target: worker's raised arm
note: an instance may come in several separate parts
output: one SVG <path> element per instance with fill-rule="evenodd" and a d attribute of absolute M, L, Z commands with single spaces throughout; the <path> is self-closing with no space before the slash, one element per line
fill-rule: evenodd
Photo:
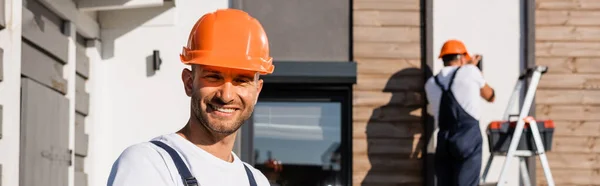
<path fill-rule="evenodd" d="M 469 76 L 476 82 L 480 89 L 480 94 L 482 98 L 489 102 L 494 102 L 495 98 L 495 93 L 494 89 L 489 86 L 483 76 L 480 70 L 475 66 L 477 64 L 468 64 L 463 66 L 465 67 L 463 68 L 468 69 L 469 73 Z"/>
<path fill-rule="evenodd" d="M 494 102 L 495 98 L 495 92 L 493 88 L 492 88 L 486 83 L 480 90 L 480 94 L 482 98 L 489 102 Z"/>

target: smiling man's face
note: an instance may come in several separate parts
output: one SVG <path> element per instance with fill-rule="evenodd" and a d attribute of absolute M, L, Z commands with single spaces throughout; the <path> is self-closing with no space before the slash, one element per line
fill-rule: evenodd
<path fill-rule="evenodd" d="M 193 72 L 185 69 L 183 75 L 184 83 L 186 87 L 186 92 L 191 98 L 191 107 L 193 116 L 210 131 L 223 134 L 231 134 L 237 131 L 245 121 L 251 116 L 263 83 L 258 77 L 257 72 L 217 67 L 195 65 Z M 188 78 L 186 78 L 186 73 L 189 73 Z"/>

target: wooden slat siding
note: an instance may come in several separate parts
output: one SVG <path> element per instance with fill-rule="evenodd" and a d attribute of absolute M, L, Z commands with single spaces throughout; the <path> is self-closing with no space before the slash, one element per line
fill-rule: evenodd
<path fill-rule="evenodd" d="M 78 44 L 76 48 L 76 70 L 77 74 L 83 77 L 84 79 L 88 79 L 89 75 L 89 59 L 86 54 L 85 52 L 85 48 L 81 46 Z"/>
<path fill-rule="evenodd" d="M 398 42 L 394 43 L 382 42 L 354 42 L 354 55 L 358 57 L 388 58 L 416 59 L 420 58 L 420 43 L 404 43 Z"/>
<path fill-rule="evenodd" d="M 81 113 L 76 113 L 75 116 L 75 138 L 76 142 L 74 151 L 76 156 L 75 157 L 77 161 L 78 156 L 81 160 L 80 164 L 81 163 L 83 164 L 83 157 L 87 156 L 89 136 L 85 133 L 85 116 L 80 114 Z M 78 166 L 77 164 L 76 167 Z"/>
<path fill-rule="evenodd" d="M 420 0 L 354 0 L 353 5 L 353 57 L 357 64 L 357 83 L 354 87 L 353 104 L 353 185 L 422 185 L 422 163 L 420 152 L 424 145 L 419 142 L 423 131 L 421 121 L 421 106 L 424 100 L 421 64 L 421 39 Z"/>
<path fill-rule="evenodd" d="M 417 107 L 409 108 L 411 107 L 393 106 L 387 106 L 382 108 L 372 107 L 354 107 L 353 112 L 354 120 L 355 122 L 360 121 L 369 121 L 374 122 L 378 121 L 383 122 L 419 122 L 421 118 L 421 108 Z"/>
<path fill-rule="evenodd" d="M 75 155 L 74 158 L 74 170 L 77 172 L 83 172 L 84 170 L 84 162 L 85 158 L 81 156 L 77 155 Z"/>
<path fill-rule="evenodd" d="M 353 10 L 406 10 L 419 11 L 420 9 L 420 5 L 419 1 L 411 0 L 358 0 L 354 0 Z"/>
<path fill-rule="evenodd" d="M 420 68 L 421 61 L 418 59 L 388 59 L 366 58 L 355 58 L 356 61 L 360 61 L 360 63 L 357 63 L 357 74 L 391 74 L 396 73 L 400 69 L 416 68 Z M 409 75 L 421 75 L 422 71 L 416 69 L 414 74 L 406 74 Z"/>
<path fill-rule="evenodd" d="M 371 177 L 370 172 L 355 172 L 356 175 L 370 175 L 368 176 L 358 176 L 353 179 L 354 183 L 362 181 L 362 184 L 353 184 L 356 185 L 381 186 L 391 185 L 414 186 L 418 186 L 422 185 L 422 179 L 421 171 L 413 171 L 408 170 L 404 171 L 386 171 L 376 172 Z"/>
<path fill-rule="evenodd" d="M 600 25 L 600 12 L 592 10 L 593 11 L 581 10 L 537 10 L 536 13 L 536 25 L 542 26 L 571 26 L 575 25 L 582 26 L 596 26 Z"/>
<path fill-rule="evenodd" d="M 536 0 L 536 64 L 549 66 L 549 72 L 543 76 L 538 87 L 536 103 L 536 115 L 538 119 L 552 119 L 555 123 L 555 130 L 552 151 L 548 153 L 549 162 L 555 181 L 557 185 L 600 185 L 600 122 L 600 80 L 600 37 L 600 1 L 594 0 Z M 536 163 L 537 169 L 538 185 L 546 185 L 545 178 L 540 165 Z"/>
<path fill-rule="evenodd" d="M 80 114 L 81 113 L 76 113 L 75 116 L 75 133 L 84 134 L 85 134 L 85 116 Z"/>
<path fill-rule="evenodd" d="M 600 132 L 600 122 L 596 121 L 568 121 L 554 120 L 555 124 L 555 128 L 554 133 L 555 138 L 560 138 L 565 136 L 568 137 L 597 137 Z"/>
<path fill-rule="evenodd" d="M 550 165 L 551 169 L 576 169 L 580 170 L 593 169 L 600 169 L 600 154 L 594 153 L 550 153 L 546 155 L 550 158 L 554 160 Z M 535 165 L 541 169 L 541 165 L 539 163 Z M 574 159 L 579 161 L 573 161 Z M 536 159 L 539 161 L 539 158 Z"/>
<path fill-rule="evenodd" d="M 600 90 L 600 74 L 545 74 L 543 77 L 544 81 L 540 81 L 539 88 L 544 89 L 575 89 L 596 90 Z"/>
<path fill-rule="evenodd" d="M 88 181 L 87 174 L 86 174 L 82 172 L 75 172 L 74 177 L 75 177 L 74 181 L 74 185 L 77 186 L 87 186 Z"/>
<path fill-rule="evenodd" d="M 367 90 L 374 91 L 379 90 L 381 93 L 384 88 L 387 93 L 391 91 L 395 92 L 404 91 L 414 90 L 421 91 L 423 88 L 423 81 L 421 76 L 415 75 L 404 75 L 404 74 L 397 76 L 388 75 L 383 73 L 381 74 L 360 74 L 357 78 L 356 90 Z M 412 72 L 408 71 L 407 74 L 414 73 Z"/>
<path fill-rule="evenodd" d="M 536 103 L 536 117 L 540 119 L 565 120 L 570 120 L 577 121 L 581 120 L 590 121 L 600 121 L 600 106 L 595 106 L 579 105 L 581 106 L 573 105 L 544 105 Z"/>
<path fill-rule="evenodd" d="M 545 89 L 541 89 L 536 92 L 536 98 L 537 104 L 560 105 L 600 105 L 600 90 L 565 90 Z"/>
<path fill-rule="evenodd" d="M 599 27 L 579 26 L 539 26 L 536 30 L 537 35 L 536 36 L 537 41 L 582 41 L 586 42 L 595 41 L 600 41 L 600 31 Z"/>
<path fill-rule="evenodd" d="M 420 27 L 376 27 L 356 26 L 353 31 L 354 33 L 353 38 L 354 42 L 419 42 L 420 31 Z"/>
<path fill-rule="evenodd" d="M 22 34 L 24 38 L 50 53 L 55 57 L 59 59 L 61 63 L 66 63 L 68 56 L 68 38 L 62 34 L 59 26 L 54 24 L 54 23 L 43 16 L 40 17 L 43 23 L 43 27 L 37 23 L 34 17 L 33 13 L 26 8 L 23 8 L 22 30 Z"/>
<path fill-rule="evenodd" d="M 21 73 L 26 76 L 35 80 L 64 94 L 66 94 L 67 88 L 67 81 L 63 77 L 63 64 L 46 55 L 40 51 L 34 48 L 26 42 L 22 42 L 22 66 Z"/>
<path fill-rule="evenodd" d="M 552 149 L 552 153 L 600 153 L 600 141 L 599 137 L 578 137 L 557 136 L 557 139 L 553 141 Z M 577 161 L 579 160 L 573 159 L 570 161 Z"/>
<path fill-rule="evenodd" d="M 575 10 L 573 9 L 582 10 L 600 10 L 600 1 L 596 0 L 536 0 L 537 10 Z"/>
<path fill-rule="evenodd" d="M 379 171 L 388 171 L 392 172 L 405 171 L 414 171 L 416 172 L 422 170 L 421 161 L 416 159 L 408 159 L 400 158 L 390 161 L 382 161 L 383 158 L 376 156 L 371 156 L 371 160 L 368 156 L 361 156 L 363 155 L 357 157 L 353 163 L 353 166 L 358 169 L 371 169 L 372 165 L 376 167 L 381 167 Z"/>
<path fill-rule="evenodd" d="M 422 135 L 414 135 L 413 137 L 405 138 L 376 138 L 367 140 L 361 139 L 353 139 L 353 154 L 357 156 L 367 156 L 374 155 L 379 156 L 396 157 L 401 159 L 406 158 L 411 158 L 420 156 L 420 151 L 415 151 L 415 148 L 420 145 L 418 140 Z"/>
<path fill-rule="evenodd" d="M 600 42 L 536 42 L 536 46 L 535 50 L 536 52 L 536 56 L 543 57 L 600 57 Z"/>
<path fill-rule="evenodd" d="M 538 57 L 535 62 L 539 65 L 544 65 L 549 67 L 548 74 L 570 74 L 574 73 L 583 74 L 599 74 L 600 72 L 600 58 L 590 57 L 592 58 L 572 57 Z M 546 79 L 546 76 L 542 77 Z"/>
<path fill-rule="evenodd" d="M 598 185 L 600 182 L 600 174 L 598 170 L 599 169 L 552 169 L 552 173 L 554 181 L 555 181 L 555 185 L 579 185 L 577 186 L 586 185 L 584 186 L 593 185 Z M 547 185 L 543 173 L 537 172 L 537 180 L 539 185 Z M 542 171 L 539 168 L 538 171 Z"/>
<path fill-rule="evenodd" d="M 75 108 L 77 112 L 86 116 L 88 115 L 89 105 L 89 95 L 90 94 L 85 91 L 85 83 L 86 81 L 82 76 L 78 75 L 76 77 L 76 93 L 75 97 L 76 101 L 75 104 Z"/>
<path fill-rule="evenodd" d="M 403 26 L 420 27 L 420 11 L 391 11 L 369 10 L 354 10 L 353 15 L 354 20 L 353 25 L 356 26 Z"/>
<path fill-rule="evenodd" d="M 422 92 L 408 92 L 410 91 L 402 92 L 396 92 L 392 93 L 386 92 L 383 93 L 379 92 L 368 91 L 356 90 L 353 94 L 354 102 L 353 104 L 355 107 L 360 106 L 378 106 L 387 104 L 389 105 L 407 107 L 411 107 L 420 106 L 424 98 L 423 97 Z"/>
<path fill-rule="evenodd" d="M 89 135 L 87 134 L 77 134 L 76 132 L 75 137 L 75 151 L 74 149 L 75 154 L 80 156 L 84 156 L 84 157 L 88 155 L 88 149 Z"/>
<path fill-rule="evenodd" d="M 421 123 L 417 122 L 354 122 L 353 129 L 353 138 L 358 139 L 366 139 L 367 135 L 366 134 L 367 130 L 373 130 L 371 135 L 368 137 L 379 138 L 413 138 L 417 134 L 421 134 L 423 131 Z M 367 123 L 371 127 L 367 129 Z M 598 131 L 600 132 L 600 127 Z"/>

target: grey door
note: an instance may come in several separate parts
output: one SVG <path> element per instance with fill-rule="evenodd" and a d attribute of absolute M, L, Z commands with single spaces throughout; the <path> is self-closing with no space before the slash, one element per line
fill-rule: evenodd
<path fill-rule="evenodd" d="M 20 179 L 21 185 L 32 186 L 63 186 L 68 184 L 68 168 L 71 163 L 70 152 L 68 146 L 68 101 L 62 94 L 28 78 L 22 78 L 22 85 L 21 140 L 21 146 Z"/>

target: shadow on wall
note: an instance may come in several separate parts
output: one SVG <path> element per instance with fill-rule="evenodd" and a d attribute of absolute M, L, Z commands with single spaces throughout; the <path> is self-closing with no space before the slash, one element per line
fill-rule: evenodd
<path fill-rule="evenodd" d="M 421 93 L 423 89 L 422 73 L 422 69 L 416 68 L 408 68 L 397 72 L 391 76 L 382 92 L 392 92 L 392 96 L 388 104 L 374 109 L 366 127 L 367 146 L 367 152 L 371 167 L 361 185 L 379 185 L 383 184 L 388 185 L 396 184 L 409 185 L 422 185 L 423 178 L 422 177 L 423 164 L 421 158 L 421 151 L 425 148 L 426 144 L 422 138 L 423 128 L 421 120 L 419 116 L 418 109 L 422 107 L 424 95 Z"/>
<path fill-rule="evenodd" d="M 98 17 L 101 28 L 102 47 L 103 49 L 102 57 L 104 60 L 114 58 L 115 41 L 122 36 L 143 25 L 148 23 L 149 21 L 171 9 L 175 8 L 173 2 L 165 2 L 164 6 L 158 7 L 129 9 L 123 10 L 119 10 L 103 11 L 99 12 Z M 156 35 L 152 37 L 173 37 L 177 34 L 172 34 L 167 36 L 163 35 Z M 149 55 L 152 55 L 151 51 L 149 51 Z M 160 26 L 168 26 L 163 24 Z M 144 42 L 143 40 L 138 42 Z"/>

